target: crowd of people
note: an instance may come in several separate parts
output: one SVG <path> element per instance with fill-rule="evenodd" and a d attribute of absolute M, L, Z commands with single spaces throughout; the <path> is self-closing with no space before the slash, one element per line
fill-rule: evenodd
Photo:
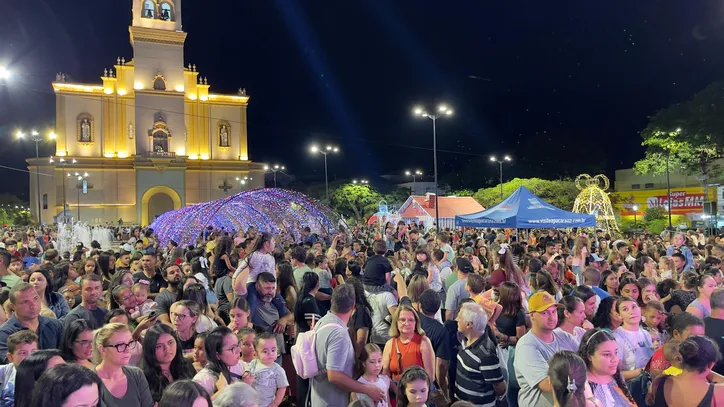
<path fill-rule="evenodd" d="M 544 230 L 523 231 L 466 229 L 440 231 L 402 222 L 381 227 L 366 226 L 315 235 L 306 227 L 300 236 L 274 235 L 251 228 L 241 231 L 206 228 L 194 242 L 160 242 L 153 229 L 132 228 L 112 247 L 103 248 L 96 242 L 59 252 L 53 229 L 5 229 L 0 237 L 0 354 L 0 406 L 121 407 L 296 406 L 300 407 L 547 406 L 553 407 L 708 406 L 724 401 L 724 366 L 719 349 L 724 342 L 724 292 L 720 267 L 724 250 L 724 239 L 692 230 L 685 233 L 639 234 L 616 240 L 602 230 L 593 232 Z"/>

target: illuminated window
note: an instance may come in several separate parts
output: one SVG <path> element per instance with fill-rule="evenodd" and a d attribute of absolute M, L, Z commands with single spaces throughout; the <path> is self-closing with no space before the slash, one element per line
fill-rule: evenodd
<path fill-rule="evenodd" d="M 44 210 L 48 209 L 48 194 L 43 194 L 42 199 L 42 207 Z"/>

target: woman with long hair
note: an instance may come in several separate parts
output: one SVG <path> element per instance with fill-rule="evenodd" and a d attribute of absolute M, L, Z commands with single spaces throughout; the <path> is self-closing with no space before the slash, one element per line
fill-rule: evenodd
<path fill-rule="evenodd" d="M 509 374 L 508 381 L 508 390 L 507 397 L 509 406 L 517 406 L 517 398 L 520 387 L 514 373 L 513 365 L 515 356 L 515 348 L 518 341 L 527 332 L 525 314 L 522 303 L 522 296 L 520 288 L 514 282 L 506 281 L 499 286 L 499 304 L 502 308 L 500 315 L 495 319 L 493 331 L 500 347 L 508 350 L 508 358 L 507 362 L 501 360 L 501 363 L 506 363 Z"/>
<path fill-rule="evenodd" d="M 69 313 L 70 308 L 64 296 L 53 290 L 53 284 L 50 277 L 46 271 L 42 269 L 34 270 L 30 275 L 29 283 L 37 292 L 41 299 L 41 315 L 52 317 L 60 319 Z"/>
<path fill-rule="evenodd" d="M 296 326 L 298 332 L 306 332 L 313 329 L 313 323 L 321 319 L 320 311 L 315 298 L 316 293 L 319 288 L 319 276 L 313 272 L 305 272 L 302 278 L 302 286 L 293 308 Z"/>
<path fill-rule="evenodd" d="M 526 295 L 527 296 L 531 294 L 530 289 L 526 280 L 518 266 L 513 262 L 512 251 L 507 244 L 502 244 L 500 250 L 498 251 L 499 269 L 493 272 L 490 278 L 491 281 L 508 281 L 515 282 Z"/>
<path fill-rule="evenodd" d="M 624 381 L 624 377 L 619 370 L 619 354 L 617 342 L 613 335 L 605 330 L 596 328 L 588 331 L 582 338 L 579 354 L 586 364 L 588 381 L 591 387 L 594 398 L 600 401 L 603 407 L 635 407 L 636 405 Z"/>
<path fill-rule="evenodd" d="M 115 272 L 115 257 L 111 254 L 101 253 L 98 259 L 98 264 L 99 264 L 103 280 L 103 289 L 107 290 Z"/>
<path fill-rule="evenodd" d="M 710 274 L 706 274 L 699 276 L 696 284 L 697 299 L 693 300 L 686 309 L 687 312 L 702 319 L 709 316 L 711 312 L 710 296 L 717 287 L 717 284 L 714 278 Z"/>
<path fill-rule="evenodd" d="M 68 363 L 76 363 L 90 369 L 94 370 L 96 365 L 91 362 L 93 355 L 93 347 L 94 343 L 93 336 L 93 328 L 87 320 L 83 319 L 78 319 L 70 323 L 63 331 L 59 349 L 64 360 Z"/>
<path fill-rule="evenodd" d="M 160 400 L 163 392 L 170 384 L 177 380 L 192 379 L 196 373 L 191 360 L 183 357 L 182 351 L 176 332 L 168 325 L 158 323 L 149 328 L 144 338 L 143 345 L 143 357 L 141 366 L 146 378 L 154 401 Z"/>
<path fill-rule="evenodd" d="M 400 376 L 397 394 L 397 407 L 425 407 L 429 398 L 429 394 L 431 389 L 431 378 L 428 372 L 420 366 L 411 366 L 404 371 Z"/>
<path fill-rule="evenodd" d="M 352 333 L 353 344 L 355 349 L 355 353 L 358 358 L 369 337 L 369 332 L 373 327 L 372 319 L 373 309 L 365 294 L 363 283 L 356 277 L 349 277 L 346 283 L 350 284 L 354 287 L 356 300 L 354 313 L 349 322 Z"/>
<path fill-rule="evenodd" d="M 584 309 L 587 319 L 591 321 L 595 318 L 595 312 L 597 308 L 596 304 L 598 297 L 592 289 L 585 285 L 583 286 L 578 286 L 572 291 L 571 295 L 579 298 L 583 301 L 584 305 Z"/>
<path fill-rule="evenodd" d="M 80 286 L 74 280 L 79 276 L 71 262 L 64 262 L 54 267 L 53 272 L 52 285 L 53 289 L 57 292 L 67 286 L 76 296 L 80 296 Z"/>
<path fill-rule="evenodd" d="M 659 297 L 657 291 L 655 282 L 645 277 L 640 277 L 637 281 L 638 285 L 640 289 L 639 301 L 639 305 L 642 307 L 649 303 L 651 301 L 659 301 Z"/>
<path fill-rule="evenodd" d="M 619 298 L 618 296 L 612 296 L 602 299 L 594 317 L 593 324 L 596 328 L 600 328 L 608 331 L 611 333 L 621 325 L 621 318 L 617 311 L 617 305 Z"/>
<path fill-rule="evenodd" d="M 262 232 L 256 238 L 247 255 L 240 263 L 233 275 L 233 290 L 238 295 L 243 295 L 248 293 L 255 297 L 255 292 L 253 286 L 257 279 L 258 275 L 264 272 L 268 272 L 275 275 L 275 261 L 272 255 L 275 245 L 275 240 L 273 235 L 267 232 Z M 251 301 L 252 297 L 247 299 Z"/>
<path fill-rule="evenodd" d="M 583 324 L 588 321 L 588 329 L 593 328 L 586 318 L 584 302 L 580 298 L 573 296 L 567 296 L 562 298 L 560 302 L 558 302 L 564 306 L 558 308 L 558 326 L 556 330 L 566 332 L 574 336 L 579 342 L 587 330 Z"/>
<path fill-rule="evenodd" d="M 193 353 L 194 342 L 197 334 L 196 326 L 199 316 L 203 313 L 198 303 L 187 300 L 181 300 L 172 304 L 170 308 L 170 316 L 171 324 L 178 335 L 179 341 L 179 345 L 183 352 L 184 356 L 189 355 Z"/>
<path fill-rule="evenodd" d="M 230 304 L 234 297 L 234 292 L 232 288 L 232 279 L 231 274 L 233 267 L 230 258 L 232 247 L 232 241 L 230 237 L 226 236 L 220 239 L 214 250 L 213 270 L 216 280 L 214 287 L 214 291 L 218 299 L 218 311 L 219 315 L 227 325 L 229 321 L 228 312 L 230 308 Z"/>
<path fill-rule="evenodd" d="M 235 382 L 243 380 L 249 385 L 253 379 L 247 370 L 246 365 L 240 358 L 240 350 L 237 338 L 229 328 L 225 327 L 217 327 L 207 334 L 205 342 L 205 350 L 207 361 L 206 366 L 194 376 L 193 380 L 199 384 L 210 394 L 215 396 L 227 386 Z"/>
<path fill-rule="evenodd" d="M 389 333 L 391 338 L 385 345 L 383 355 L 383 372 L 395 381 L 399 381 L 405 369 L 411 366 L 422 366 L 430 377 L 434 377 L 435 367 L 435 354 L 430 341 L 422 329 L 419 316 L 415 309 L 408 305 L 399 305 L 393 316 Z M 397 393 L 397 387 L 393 383 L 392 389 Z"/>
<path fill-rule="evenodd" d="M 293 267 L 289 261 L 282 261 L 277 264 L 277 284 L 281 295 L 285 300 L 288 309 L 292 311 L 298 295 L 298 290 L 295 279 L 294 280 Z M 345 262 L 345 269 L 346 267 L 346 260 Z"/>
<path fill-rule="evenodd" d="M 198 305 L 200 311 L 195 327 L 196 332 L 199 333 L 208 331 L 218 326 L 224 321 L 218 318 L 207 301 L 206 292 L 203 285 L 198 283 L 192 283 L 185 287 L 181 299 L 194 302 Z"/>
<path fill-rule="evenodd" d="M 560 301 L 562 297 L 561 290 L 551 274 L 547 271 L 545 269 L 541 269 L 536 275 L 536 283 L 535 287 L 537 291 L 543 291 L 547 292 L 553 296 L 556 301 Z"/>
<path fill-rule="evenodd" d="M 571 267 L 579 285 L 583 283 L 582 274 L 586 266 L 586 260 L 591 250 L 591 246 L 590 241 L 585 233 L 576 236 L 573 251 Z"/>
<path fill-rule="evenodd" d="M 659 275 L 656 262 L 654 259 L 646 255 L 642 255 L 635 261 L 633 269 L 634 273 L 638 276 L 647 278 L 655 283 L 657 283 L 663 279 Z"/>
<path fill-rule="evenodd" d="M 346 279 L 346 272 L 348 263 L 346 259 L 342 258 L 338 259 L 334 262 L 329 255 L 330 263 L 334 264 L 333 275 L 333 279 L 336 280 L 336 285 L 344 284 Z"/>
<path fill-rule="evenodd" d="M 607 270 L 602 273 L 601 278 L 601 282 L 599 288 L 607 292 L 609 295 L 614 296 L 619 295 L 619 287 L 620 285 L 618 276 L 616 272 L 612 270 Z"/>
<path fill-rule="evenodd" d="M 35 405 L 31 403 L 31 400 L 36 383 L 43 373 L 54 366 L 66 363 L 58 350 L 53 349 L 51 350 L 38 350 L 32 353 L 25 359 L 20 364 L 17 369 L 15 381 L 15 386 L 14 403 L 15 407 L 30 407 Z"/>
<path fill-rule="evenodd" d="M 684 370 L 679 375 L 672 377 L 663 374 L 654 380 L 650 393 L 652 405 L 656 407 L 681 406 L 716 406 L 716 398 L 724 399 L 724 386 L 711 382 L 707 379 L 712 372 L 712 367 L 721 360 L 721 354 L 716 344 L 708 336 L 689 336 L 678 347 L 680 369 Z"/>
<path fill-rule="evenodd" d="M 94 369 L 102 381 L 103 404 L 109 407 L 153 407 L 154 404 L 146 377 L 141 369 L 129 365 L 130 360 L 137 343 L 132 337 L 132 333 L 128 325 L 117 323 L 110 323 L 97 330 L 94 335 L 95 352 L 99 363 Z"/>
<path fill-rule="evenodd" d="M 47 370 L 39 379 L 32 394 L 32 407 L 66 407 L 71 406 L 100 407 L 102 396 L 101 390 L 102 384 L 100 378 L 91 370 L 81 366 L 70 364 L 61 364 Z"/>
<path fill-rule="evenodd" d="M 618 354 L 620 361 L 619 366 L 623 375 L 626 380 L 630 380 L 640 375 L 644 369 L 654 352 L 653 346 L 653 342 L 649 333 L 641 327 L 641 310 L 636 300 L 629 297 L 620 297 L 616 307 L 617 312 L 620 316 L 622 321 L 622 325 L 614 330 L 615 339 L 618 345 Z"/>
<path fill-rule="evenodd" d="M 184 406 L 197 407 L 212 407 L 212 401 L 208 392 L 200 385 L 192 380 L 181 380 L 175 382 L 168 387 L 164 393 L 164 395 L 159 402 L 157 407 L 180 407 Z"/>
<path fill-rule="evenodd" d="M 602 407 L 595 402 L 590 392 L 590 386 L 587 380 L 587 372 L 586 365 L 582 358 L 577 354 L 566 350 L 555 353 L 548 363 L 548 375 L 553 389 L 554 407 Z"/>
<path fill-rule="evenodd" d="M 697 298 L 698 294 L 697 288 L 700 281 L 699 275 L 697 272 L 689 270 L 682 273 L 680 276 L 681 287 L 671 292 L 669 299 L 663 298 L 662 300 L 668 313 L 675 314 L 684 312 L 691 303 Z"/>

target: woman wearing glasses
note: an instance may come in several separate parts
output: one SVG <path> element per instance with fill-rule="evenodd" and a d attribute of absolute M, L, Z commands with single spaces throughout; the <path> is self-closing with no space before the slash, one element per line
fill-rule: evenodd
<path fill-rule="evenodd" d="M 118 323 L 111 323 L 97 330 L 94 337 L 95 347 L 95 353 L 101 362 L 95 369 L 103 384 L 102 391 L 103 405 L 109 407 L 152 407 L 154 403 L 146 378 L 142 370 L 128 365 L 130 359 L 137 344 L 132 338 L 132 334 L 128 326 Z"/>
<path fill-rule="evenodd" d="M 210 331 L 207 336 L 205 342 L 205 349 L 207 361 L 206 367 L 196 374 L 193 380 L 198 383 L 211 395 L 215 395 L 234 382 L 243 381 L 250 385 L 254 378 L 249 374 L 247 366 L 240 358 L 240 349 L 237 338 L 229 328 L 225 327 L 217 327 Z"/>
<path fill-rule="evenodd" d="M 64 360 L 68 363 L 76 363 L 92 370 L 96 367 L 91 361 L 94 349 L 93 330 L 88 321 L 84 319 L 80 319 L 72 322 L 63 332 L 59 349 Z"/>

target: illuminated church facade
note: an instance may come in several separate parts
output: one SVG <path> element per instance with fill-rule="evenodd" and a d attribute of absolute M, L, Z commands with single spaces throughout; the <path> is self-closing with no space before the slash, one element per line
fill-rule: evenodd
<path fill-rule="evenodd" d="M 244 190 L 263 186 L 264 164 L 251 162 L 248 149 L 247 112 L 249 97 L 243 88 L 233 95 L 213 94 L 207 79 L 198 72 L 195 64 L 185 64 L 184 45 L 187 34 L 182 29 L 181 0 L 133 0 L 133 20 L 129 30 L 134 55 L 130 62 L 119 56 L 112 68 L 102 72 L 101 84 L 66 83 L 64 74 L 57 74 L 53 85 L 56 101 L 56 152 L 54 157 L 27 160 L 29 169 L 34 172 L 39 165 L 41 177 L 31 176 L 30 192 L 33 215 L 37 217 L 39 198 L 41 222 L 50 224 L 63 218 L 75 218 L 91 224 L 118 223 L 148 225 L 162 213 L 196 203 L 209 201 Z M 38 195 L 36 178 L 40 178 Z"/>

